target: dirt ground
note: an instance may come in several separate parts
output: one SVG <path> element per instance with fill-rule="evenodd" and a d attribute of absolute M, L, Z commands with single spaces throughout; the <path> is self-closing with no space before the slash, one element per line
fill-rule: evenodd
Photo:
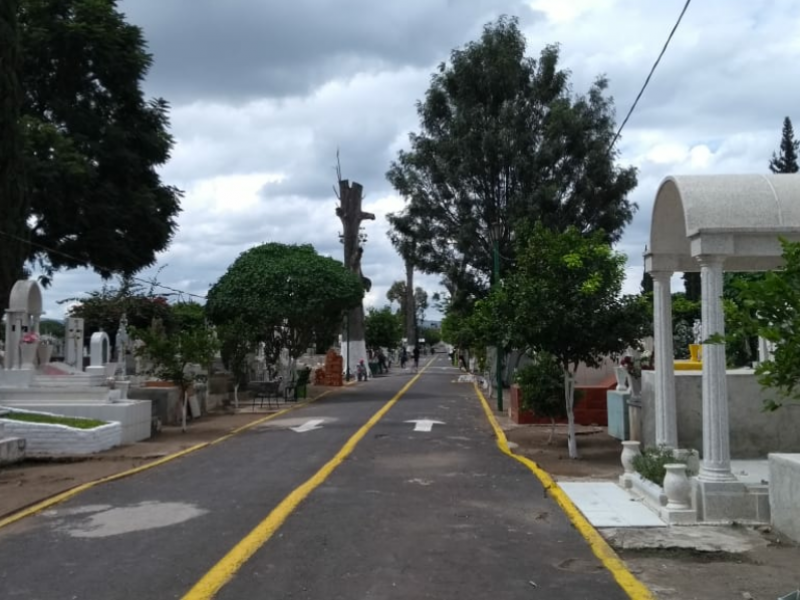
<path fill-rule="evenodd" d="M 658 600 L 775 600 L 800 588 L 800 549 L 767 528 L 737 527 L 678 527 L 675 539 L 669 536 L 656 536 L 652 530 L 636 530 L 636 544 L 626 543 L 625 534 L 620 530 L 600 530 L 638 578 L 650 588 Z M 575 461 L 568 458 L 565 426 L 558 426 L 553 444 L 548 446 L 549 426 L 516 426 L 506 419 L 500 419 L 510 442 L 518 445 L 515 451 L 534 460 L 558 481 L 615 480 L 623 471 L 620 462 L 620 443 L 600 427 L 578 427 L 578 447 L 581 458 Z M 716 551 L 717 542 L 724 536 L 736 540 L 739 551 Z M 688 540 L 681 530 L 698 530 L 706 539 Z"/>
<path fill-rule="evenodd" d="M 601 530 L 635 574 L 662 600 L 774 600 L 800 587 L 800 549 L 787 543 L 766 528 L 762 531 L 745 527 L 731 527 L 720 533 L 709 528 L 709 539 L 698 542 L 681 538 L 680 530 L 699 528 L 672 528 L 678 532 L 675 540 L 654 537 L 652 530 Z M 152 439 L 85 458 L 74 457 L 56 461 L 28 461 L 0 470 L 0 519 L 34 503 L 81 484 L 130 469 L 196 445 L 210 442 L 269 414 L 265 409 L 251 412 L 249 408 L 238 414 L 218 413 L 193 421 L 185 434 L 175 427 L 168 427 Z M 548 446 L 549 426 L 516 426 L 501 417 L 501 423 L 516 451 L 533 459 L 557 480 L 614 480 L 621 473 L 619 441 L 607 435 L 604 428 L 578 427 L 578 447 L 582 458 L 575 460 L 568 459 L 565 428 L 558 426 L 553 444 Z M 721 535 L 734 536 L 741 544 L 740 552 L 714 551 L 714 540 Z M 326 389 L 314 386 L 310 391 L 315 397 Z M 629 541 L 634 533 L 638 536 L 634 544 Z"/>

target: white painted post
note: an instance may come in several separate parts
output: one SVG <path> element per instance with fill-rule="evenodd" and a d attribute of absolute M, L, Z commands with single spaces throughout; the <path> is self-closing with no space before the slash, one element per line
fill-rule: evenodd
<path fill-rule="evenodd" d="M 672 271 L 654 271 L 650 273 L 653 280 L 654 314 L 654 335 L 655 371 L 654 376 L 655 390 L 656 444 L 674 449 L 678 448 L 677 427 L 677 413 L 675 393 L 673 337 L 672 324 L 671 283 Z"/>
<path fill-rule="evenodd" d="M 703 458 L 698 479 L 713 482 L 735 481 L 730 466 L 730 446 L 728 400 L 725 345 L 703 343 L 702 380 L 703 426 Z M 723 284 L 723 269 L 724 257 L 715 255 L 700 255 L 702 297 L 702 337 L 704 342 L 711 336 L 717 334 L 724 335 Z"/>

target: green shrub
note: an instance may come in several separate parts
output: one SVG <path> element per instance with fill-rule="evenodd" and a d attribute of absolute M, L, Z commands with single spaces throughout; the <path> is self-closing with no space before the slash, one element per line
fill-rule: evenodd
<path fill-rule="evenodd" d="M 687 457 L 674 457 L 673 450 L 665 447 L 653 447 L 647 448 L 633 459 L 633 467 L 642 477 L 662 487 L 666 473 L 665 464 L 679 463 L 687 464 Z"/>
<path fill-rule="evenodd" d="M 551 355 L 544 353 L 539 353 L 531 363 L 517 371 L 516 380 L 521 390 L 523 407 L 533 411 L 536 415 L 553 419 L 566 418 L 566 404 L 564 390 L 564 376 L 562 368 Z"/>

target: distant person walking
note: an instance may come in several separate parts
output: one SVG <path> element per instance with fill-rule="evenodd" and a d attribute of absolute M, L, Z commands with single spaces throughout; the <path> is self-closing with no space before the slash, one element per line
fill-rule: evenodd
<path fill-rule="evenodd" d="M 417 371 L 419 366 L 420 349 L 419 346 L 415 346 L 413 352 L 414 369 Z"/>
<path fill-rule="evenodd" d="M 401 351 L 400 358 L 401 368 L 405 370 L 408 360 L 408 355 L 407 348 L 403 347 Z"/>

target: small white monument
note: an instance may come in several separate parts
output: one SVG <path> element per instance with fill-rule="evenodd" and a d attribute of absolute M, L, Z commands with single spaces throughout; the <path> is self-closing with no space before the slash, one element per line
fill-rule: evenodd
<path fill-rule="evenodd" d="M 92 334 L 90 342 L 90 365 L 86 370 L 87 374 L 94 375 L 106 375 L 106 366 L 110 361 L 110 340 L 106 332 L 101 330 Z"/>
<path fill-rule="evenodd" d="M 65 344 L 65 363 L 70 366 L 79 370 L 83 370 L 83 350 L 84 318 L 68 317 L 66 321 Z"/>

